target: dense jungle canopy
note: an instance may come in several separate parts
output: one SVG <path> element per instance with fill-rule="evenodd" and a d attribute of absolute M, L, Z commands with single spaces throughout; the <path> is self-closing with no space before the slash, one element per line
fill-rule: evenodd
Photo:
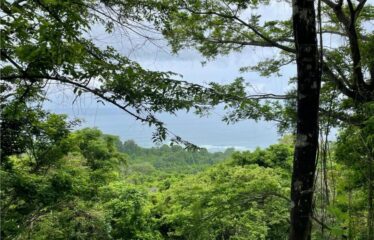
<path fill-rule="evenodd" d="M 1 113 L 1 238 L 6 239 L 285 239 L 297 240 L 318 239 L 374 239 L 374 8 L 372 0 L 301 0 L 283 1 L 290 14 L 283 20 L 260 15 L 260 9 L 274 9 L 278 1 L 266 0 L 143 0 L 139 1 L 123 0 L 1 0 L 1 37 L 0 99 Z M 97 42 L 89 33 L 100 30 L 107 34 L 123 29 L 152 42 L 157 33 L 175 55 L 188 48 L 198 51 L 205 62 L 250 48 L 255 52 L 261 49 L 272 49 L 273 56 L 259 61 L 254 65 L 243 62 L 239 67 L 241 72 L 255 71 L 268 78 L 279 78 L 286 67 L 294 69 L 295 76 L 289 79 L 289 90 L 283 93 L 253 93 L 250 82 L 241 76 L 226 84 L 217 82 L 197 83 L 184 79 L 177 73 L 147 69 L 111 45 Z M 161 113 L 177 114 L 180 110 L 206 116 L 217 107 L 226 109 L 222 120 L 231 125 L 244 120 L 269 121 L 277 123 L 280 140 L 267 148 L 241 152 L 231 149 L 218 153 L 211 153 L 176 134 L 157 117 Z M 98 128 L 80 128 L 80 121 L 45 110 L 43 103 L 48 100 L 47 88 L 66 85 L 77 98 L 90 94 L 100 103 L 113 105 L 140 122 L 155 128 L 152 139 L 159 147 L 142 148 L 133 141 L 122 141 L 119 137 L 102 133 Z M 338 137 L 332 142 L 329 138 L 334 128 Z M 159 145 L 169 140 L 170 145 Z"/>

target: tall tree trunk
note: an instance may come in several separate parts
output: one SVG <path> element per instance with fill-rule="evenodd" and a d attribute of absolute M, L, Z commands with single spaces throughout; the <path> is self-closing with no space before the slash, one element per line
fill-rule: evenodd
<path fill-rule="evenodd" d="M 314 6 L 314 0 L 293 0 L 293 27 L 297 59 L 297 131 L 291 188 L 291 198 L 292 202 L 291 219 L 291 227 L 289 237 L 290 240 L 305 240 L 310 239 L 311 229 L 312 206 L 316 163 L 316 159 L 318 144 L 318 120 L 319 98 L 321 79 L 319 68 L 318 48 L 316 30 L 316 18 Z"/>

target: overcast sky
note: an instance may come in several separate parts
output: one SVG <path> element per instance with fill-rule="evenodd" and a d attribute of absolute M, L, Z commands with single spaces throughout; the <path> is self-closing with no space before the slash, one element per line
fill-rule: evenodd
<path fill-rule="evenodd" d="M 90 36 L 100 45 L 110 45 L 115 47 L 118 51 L 141 64 L 145 68 L 161 71 L 170 71 L 181 74 L 184 80 L 202 84 L 211 82 L 228 83 L 240 76 L 250 83 L 258 93 L 282 93 L 289 88 L 288 79 L 295 74 L 295 66 L 290 66 L 282 70 L 283 76 L 266 78 L 260 76 L 254 72 L 239 74 L 239 68 L 245 66 L 252 65 L 260 60 L 277 55 L 277 51 L 269 48 L 246 48 L 240 53 L 235 53 L 225 56 L 219 56 L 213 61 L 208 61 L 204 66 L 200 63 L 206 60 L 199 53 L 192 49 L 183 50 L 177 55 L 171 53 L 165 41 L 150 42 L 139 36 L 122 31 L 116 31 L 110 35 L 104 33 L 99 26 L 92 31 Z M 224 112 L 218 108 L 210 117 L 201 119 L 191 114 L 179 113 L 177 118 L 163 113 L 160 118 L 165 121 L 171 130 L 182 137 L 196 144 L 215 150 L 222 150 L 227 147 L 232 146 L 242 149 L 252 149 L 258 146 L 264 147 L 276 142 L 278 138 L 276 131 L 275 123 L 255 122 L 249 120 L 233 125 L 227 125 L 220 121 Z M 147 126 L 141 124 L 114 107 L 109 105 L 104 106 L 96 103 L 95 99 L 91 96 L 80 98 L 73 105 L 71 91 L 60 88 L 48 91 L 51 101 L 45 105 L 54 112 L 69 114 L 71 118 L 77 117 L 86 120 L 82 126 L 97 127 L 108 133 L 118 135 L 124 140 L 133 139 L 143 146 L 152 146 L 151 137 L 152 130 Z M 278 2 L 269 7 L 257 9 L 266 19 L 284 19 L 290 17 L 291 11 L 288 5 L 281 2 Z"/>

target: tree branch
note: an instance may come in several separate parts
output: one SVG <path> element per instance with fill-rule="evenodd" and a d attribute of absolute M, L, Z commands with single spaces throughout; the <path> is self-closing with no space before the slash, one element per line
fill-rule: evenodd
<path fill-rule="evenodd" d="M 355 10 L 355 18 L 357 19 L 363 8 L 367 1 L 368 0 L 359 0 L 359 4 L 357 6 Z"/>
<path fill-rule="evenodd" d="M 273 45 L 268 42 L 252 41 L 246 41 L 230 40 L 216 39 L 208 38 L 204 38 L 204 40 L 212 43 L 225 44 L 236 44 L 242 46 L 251 46 L 268 47 L 274 47 Z"/>
<path fill-rule="evenodd" d="M 252 25 L 246 22 L 240 18 L 235 15 L 230 15 L 217 12 L 209 11 L 202 12 L 200 11 L 196 11 L 190 8 L 186 5 L 184 9 L 194 14 L 201 15 L 215 15 L 224 18 L 234 20 L 249 28 L 251 30 L 259 37 L 269 44 L 271 46 L 276 47 L 287 52 L 295 53 L 297 51 L 296 50 L 287 46 L 282 45 L 271 39 L 263 34 L 256 28 Z"/>
<path fill-rule="evenodd" d="M 332 70 L 326 65 L 328 64 L 323 64 L 323 72 L 327 74 L 327 77 L 333 81 L 341 92 L 348 97 L 353 99 L 357 101 L 363 101 L 364 99 L 354 91 L 350 90 L 342 80 L 334 74 Z"/>
<path fill-rule="evenodd" d="M 354 83 L 357 88 L 358 93 L 354 95 L 362 95 L 363 98 L 371 99 L 373 97 L 370 91 L 370 87 L 365 83 L 361 63 L 361 56 L 358 39 L 358 36 L 355 25 L 356 23 L 356 17 L 357 17 L 356 13 L 361 11 L 366 1 L 367 0 L 361 0 L 359 4 L 359 8 L 355 10 L 353 4 L 351 0 L 347 0 L 350 14 L 350 17 L 346 16 L 347 15 L 343 12 L 342 5 L 342 0 L 337 5 L 329 0 L 321 0 L 325 3 L 332 8 L 337 18 L 343 25 L 344 29 L 346 32 L 349 40 L 350 52 L 353 63 L 353 69 Z"/>

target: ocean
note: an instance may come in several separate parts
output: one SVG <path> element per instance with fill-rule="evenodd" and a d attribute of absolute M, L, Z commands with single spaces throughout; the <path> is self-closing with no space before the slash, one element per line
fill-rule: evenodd
<path fill-rule="evenodd" d="M 223 110 L 217 109 L 211 113 L 208 117 L 198 117 L 192 113 L 178 112 L 176 116 L 164 113 L 159 115 L 158 118 L 166 123 L 167 128 L 177 135 L 188 141 L 201 147 L 207 148 L 210 152 L 223 151 L 228 148 L 234 148 L 237 150 L 252 150 L 258 147 L 266 147 L 277 142 L 279 137 L 275 123 L 270 122 L 247 120 L 230 125 L 222 122 Z M 157 146 L 152 141 L 152 136 L 153 128 L 136 120 L 131 116 L 121 110 L 109 105 L 103 106 L 95 102 L 87 103 L 87 101 L 73 104 L 68 101 L 63 103 L 51 102 L 47 103 L 45 107 L 52 112 L 69 115 L 69 119 L 73 119 L 77 118 L 82 120 L 81 125 L 77 128 L 92 127 L 96 127 L 105 133 L 119 136 L 122 141 L 133 140 L 139 145 L 143 147 L 150 147 Z M 164 143 L 168 143 L 167 139 Z"/>

